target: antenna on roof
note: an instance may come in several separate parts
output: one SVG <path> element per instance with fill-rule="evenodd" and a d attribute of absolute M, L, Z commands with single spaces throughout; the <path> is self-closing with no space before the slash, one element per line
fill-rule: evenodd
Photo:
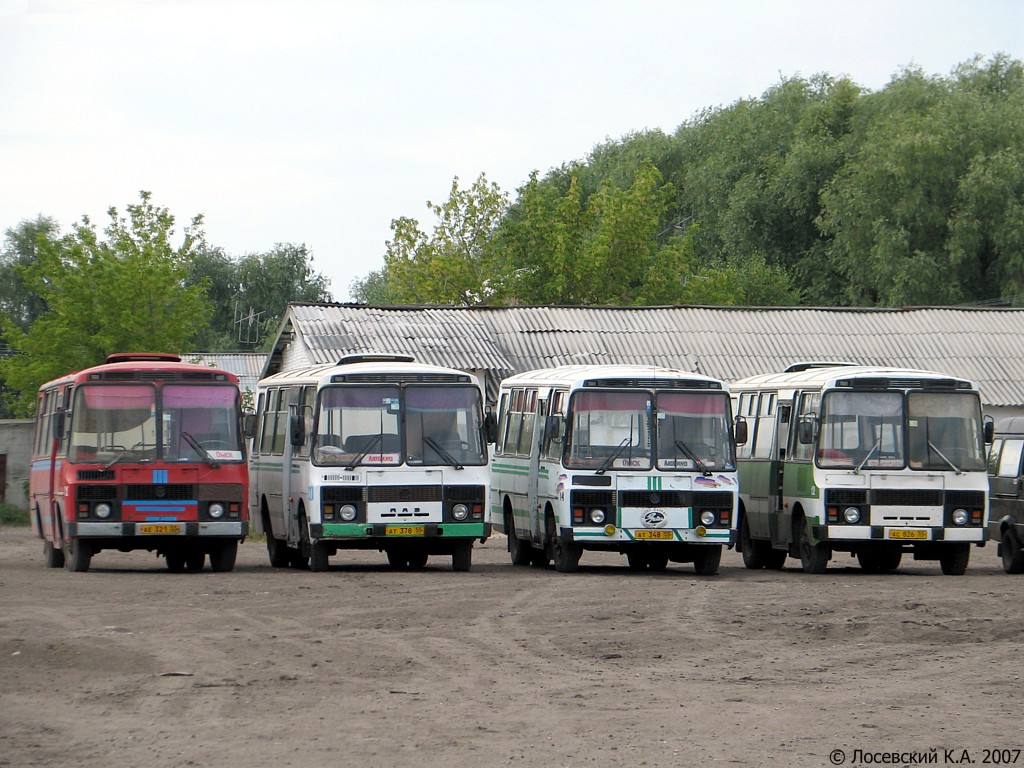
<path fill-rule="evenodd" d="M 239 327 L 238 338 L 238 344 L 255 345 L 259 344 L 261 339 L 260 335 L 261 325 L 260 318 L 266 313 L 262 312 L 256 312 L 251 306 L 246 314 L 236 303 L 235 312 L 235 318 L 234 323 Z"/>

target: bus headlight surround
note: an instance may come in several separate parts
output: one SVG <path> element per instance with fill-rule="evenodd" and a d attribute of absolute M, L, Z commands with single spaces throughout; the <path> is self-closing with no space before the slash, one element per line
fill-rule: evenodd
<path fill-rule="evenodd" d="M 224 516 L 225 512 L 225 505 L 219 502 L 214 502 L 208 505 L 208 514 L 211 518 L 218 519 Z"/>
<path fill-rule="evenodd" d="M 601 525 L 606 519 L 606 514 L 604 509 L 600 508 L 592 508 L 589 513 L 590 520 L 596 525 Z"/>
<path fill-rule="evenodd" d="M 705 526 L 712 526 L 716 523 L 717 517 L 713 510 L 702 510 L 700 514 L 700 522 Z"/>
<path fill-rule="evenodd" d="M 341 507 L 340 512 L 340 516 L 343 521 L 348 522 L 354 521 L 357 515 L 357 510 L 355 506 L 350 504 L 346 504 Z"/>
<path fill-rule="evenodd" d="M 953 523 L 958 526 L 962 526 L 967 525 L 970 519 L 970 516 L 967 510 L 962 508 L 958 508 L 953 511 L 952 516 Z"/>
<path fill-rule="evenodd" d="M 103 502 L 96 505 L 94 509 L 94 513 L 98 518 L 105 519 L 110 517 L 112 513 L 112 508 L 110 504 L 106 502 Z"/>
<path fill-rule="evenodd" d="M 843 515 L 844 521 L 848 524 L 855 524 L 861 521 L 861 512 L 859 508 L 854 506 L 848 506 L 843 511 Z"/>
<path fill-rule="evenodd" d="M 461 521 L 466 520 L 469 514 L 469 509 L 467 505 L 460 503 L 453 506 L 452 511 L 452 515 L 456 520 Z"/>

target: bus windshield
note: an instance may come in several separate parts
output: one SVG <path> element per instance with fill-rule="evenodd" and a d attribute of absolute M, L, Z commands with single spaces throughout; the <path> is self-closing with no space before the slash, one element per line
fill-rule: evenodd
<path fill-rule="evenodd" d="M 570 468 L 591 468 L 602 472 L 608 469 L 651 469 L 651 417 L 653 405 L 653 394 L 645 391 L 578 391 L 570 401 L 569 432 L 565 455 L 565 467 Z"/>
<path fill-rule="evenodd" d="M 658 391 L 657 396 L 658 451 L 658 469 L 714 470 L 719 471 L 736 469 L 729 426 L 729 399 L 725 393 L 686 393 Z"/>
<path fill-rule="evenodd" d="M 409 386 L 403 389 L 393 385 L 351 387 L 337 386 L 324 388 L 321 393 L 313 459 L 317 464 L 348 467 L 361 465 L 396 466 L 405 461 L 411 465 L 485 465 L 486 455 L 481 426 L 481 395 L 476 387 Z"/>
<path fill-rule="evenodd" d="M 244 460 L 237 416 L 237 388 L 227 385 L 167 384 L 160 391 L 150 383 L 83 384 L 76 391 L 71 415 L 69 441 L 69 459 L 74 463 L 150 462 L 160 460 L 176 462 L 217 461 Z"/>
<path fill-rule="evenodd" d="M 818 443 L 817 460 L 819 466 L 851 469 L 898 468 L 963 471 L 984 469 L 980 404 L 976 396 L 963 393 L 933 393 L 913 392 L 906 396 L 900 392 L 844 392 L 832 391 L 823 398 L 820 439 Z"/>

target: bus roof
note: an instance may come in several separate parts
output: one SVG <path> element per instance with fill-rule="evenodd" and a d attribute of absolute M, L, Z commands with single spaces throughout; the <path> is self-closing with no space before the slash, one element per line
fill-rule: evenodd
<path fill-rule="evenodd" d="M 733 391 L 748 389 L 775 389 L 786 390 L 815 388 L 819 389 L 834 386 L 841 380 L 887 379 L 894 388 L 915 388 L 923 381 L 943 381 L 953 383 L 960 389 L 976 389 L 976 385 L 969 380 L 938 372 L 912 369 L 835 364 L 831 366 L 815 364 L 810 366 L 779 373 L 761 374 L 732 382 Z"/>
<path fill-rule="evenodd" d="M 400 373 L 434 375 L 448 375 L 457 374 L 465 376 L 479 387 L 479 381 L 476 376 L 467 372 L 435 365 L 397 360 L 381 360 L 346 363 L 344 359 L 336 363 L 321 364 L 288 370 L 273 374 L 260 380 L 259 385 L 264 386 L 273 384 L 298 383 L 329 383 L 332 376 L 341 374 L 357 376 L 362 375 L 370 376 Z"/>
<path fill-rule="evenodd" d="M 705 387 L 709 384 L 718 384 L 723 391 L 729 388 L 720 380 L 690 371 L 656 366 L 641 366 L 625 364 L 611 364 L 607 365 L 566 365 L 523 372 L 502 380 L 501 387 L 529 385 L 554 386 L 569 386 L 590 380 L 605 379 L 633 380 L 643 382 L 660 379 L 693 381 L 696 387 Z"/>
<path fill-rule="evenodd" d="M 172 360 L 174 355 L 163 356 L 158 354 L 138 356 L 133 355 L 112 355 L 107 359 L 127 357 L 114 362 L 107 362 L 69 373 L 40 385 L 40 391 L 64 384 L 91 381 L 148 381 L 160 379 L 170 379 L 199 381 L 204 379 L 238 384 L 238 377 L 223 369 Z"/>

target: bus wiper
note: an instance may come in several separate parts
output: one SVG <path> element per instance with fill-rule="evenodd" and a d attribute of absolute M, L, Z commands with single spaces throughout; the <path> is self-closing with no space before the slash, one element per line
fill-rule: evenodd
<path fill-rule="evenodd" d="M 204 462 L 214 469 L 218 468 L 220 464 L 210 456 L 207 450 L 187 431 L 181 431 L 182 438 L 197 452 Z"/>
<path fill-rule="evenodd" d="M 958 476 L 964 472 L 947 457 L 929 440 L 927 443 L 928 447 L 932 450 L 952 468 Z"/>
<path fill-rule="evenodd" d="M 596 471 L 596 474 L 600 475 L 605 473 L 619 457 L 625 447 L 631 443 L 631 437 L 626 437 L 617 447 L 615 451 L 606 459 Z"/>
<path fill-rule="evenodd" d="M 356 456 L 349 465 L 344 468 L 348 471 L 352 471 L 372 449 L 383 439 L 383 433 L 379 433 L 368 441 L 364 447 Z"/>
<path fill-rule="evenodd" d="M 706 476 L 710 476 L 712 473 L 706 466 L 702 460 L 696 456 L 692 450 L 681 440 L 676 439 L 674 442 L 676 447 L 690 459 L 702 472 Z"/>
<path fill-rule="evenodd" d="M 424 435 L 423 442 L 433 450 L 447 463 L 459 471 L 464 468 L 450 453 L 439 445 L 433 438 Z"/>
<path fill-rule="evenodd" d="M 106 464 L 104 465 L 103 469 L 106 470 L 125 457 L 139 448 L 145 448 L 145 441 L 140 441 L 130 447 L 124 449 L 116 456 Z"/>
<path fill-rule="evenodd" d="M 873 454 L 880 446 L 882 439 L 880 436 L 878 439 L 857 467 L 853 470 L 854 474 L 859 474 L 861 470 Z"/>

